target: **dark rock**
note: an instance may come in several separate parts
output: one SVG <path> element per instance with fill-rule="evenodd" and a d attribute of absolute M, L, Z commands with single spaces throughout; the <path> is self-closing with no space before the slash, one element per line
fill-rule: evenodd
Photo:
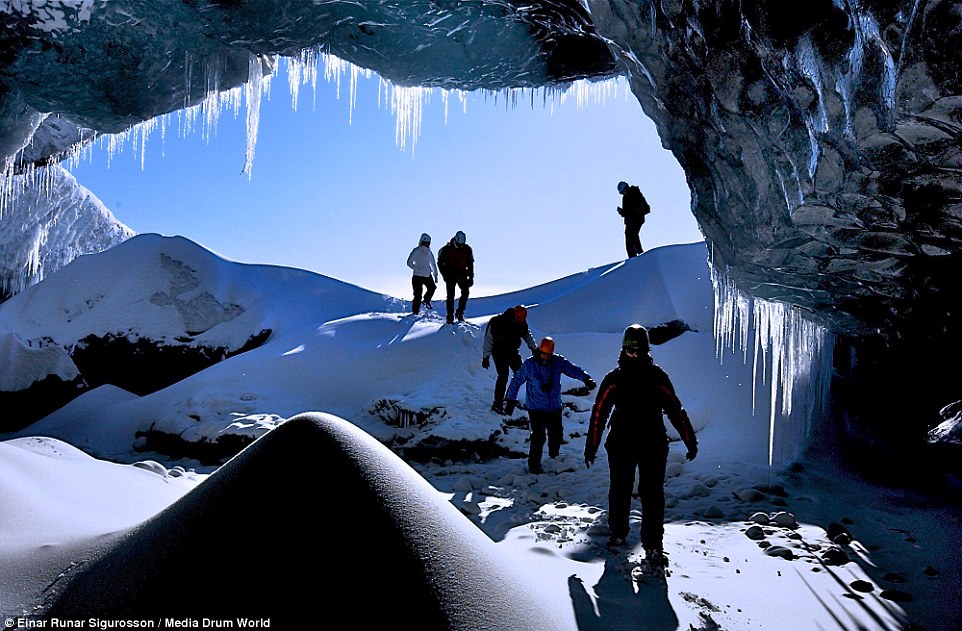
<path fill-rule="evenodd" d="M 914 600 L 914 597 L 908 593 L 901 590 L 893 589 L 885 589 L 880 591 L 879 596 L 882 598 L 895 602 L 909 602 Z"/>
<path fill-rule="evenodd" d="M 854 590 L 859 592 L 868 593 L 874 591 L 874 586 L 869 581 L 861 580 L 855 580 L 848 585 Z"/>
<path fill-rule="evenodd" d="M 29 425 L 58 409 L 88 389 L 80 377 L 66 382 L 56 375 L 50 375 L 45 378 L 32 384 L 27 389 L 11 392 L 0 391 L 0 410 L 4 410 L 0 417 L 0 433 L 16 431 Z"/>
<path fill-rule="evenodd" d="M 823 552 L 820 558 L 826 565 L 835 566 L 845 565 L 845 564 L 850 562 L 851 560 L 847 553 L 838 546 L 833 546 Z"/>
<path fill-rule="evenodd" d="M 847 535 L 850 541 L 851 539 L 851 535 L 847 528 L 835 522 L 829 524 L 826 530 L 826 534 L 830 540 L 834 540 L 837 536 L 842 535 Z"/>
<path fill-rule="evenodd" d="M 270 337 L 271 330 L 263 330 L 253 335 L 237 350 L 191 344 L 189 339 L 180 345 L 140 338 L 132 340 L 123 335 L 87 336 L 77 343 L 71 353 L 71 357 L 90 389 L 108 383 L 142 396 L 157 391 L 228 358 L 258 347 Z"/>

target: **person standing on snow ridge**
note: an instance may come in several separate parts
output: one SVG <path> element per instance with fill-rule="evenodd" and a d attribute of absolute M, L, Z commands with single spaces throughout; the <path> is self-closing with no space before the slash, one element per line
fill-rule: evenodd
<path fill-rule="evenodd" d="M 645 220 L 645 216 L 650 212 L 650 206 L 638 186 L 621 181 L 617 186 L 617 190 L 622 196 L 622 205 L 616 210 L 624 218 L 626 250 L 629 258 L 640 255 L 643 251 L 640 239 L 640 231 Z"/>
<path fill-rule="evenodd" d="M 438 257 L 438 266 L 446 286 L 446 315 L 447 323 L 453 323 L 455 316 L 458 321 L 463 321 L 470 288 L 473 284 L 474 278 L 474 261 L 473 252 L 470 246 L 466 244 L 466 237 L 464 232 L 458 231 L 452 239 L 439 250 Z M 455 288 L 460 288 L 460 293 L 456 311 L 454 307 L 454 300 Z"/>
<path fill-rule="evenodd" d="M 419 239 L 419 245 L 412 250 L 407 260 L 407 266 L 413 270 L 412 285 L 414 296 L 412 303 L 412 314 L 419 314 L 422 302 L 427 309 L 432 309 L 431 299 L 436 289 L 439 271 L 434 255 L 430 248 L 431 236 L 424 232 Z"/>
<path fill-rule="evenodd" d="M 526 408 L 529 414 L 530 430 L 530 443 L 528 459 L 528 468 L 531 473 L 542 473 L 541 458 L 547 433 L 548 455 L 553 459 L 559 454 L 563 436 L 562 407 L 560 382 L 562 374 L 582 381 L 589 391 L 597 386 L 589 374 L 560 355 L 554 354 L 555 344 L 552 338 L 546 337 L 541 340 L 534 356 L 524 361 L 511 380 L 505 398 L 505 414 L 511 416 L 518 403 L 517 398 L 522 384 L 526 384 Z"/>
<path fill-rule="evenodd" d="M 493 358 L 497 374 L 494 392 L 494 398 L 491 409 L 499 414 L 503 414 L 504 397 L 510 370 L 516 373 L 523 363 L 519 350 L 522 339 L 534 355 L 539 349 L 526 322 L 527 310 L 523 305 L 517 305 L 490 319 L 486 327 L 483 345 L 482 368 L 489 368 L 491 358 Z"/>
<path fill-rule="evenodd" d="M 693 460 L 698 452 L 697 440 L 687 413 L 683 407 L 666 372 L 652 361 L 647 330 L 639 324 L 634 324 L 626 328 L 617 367 L 607 374 L 600 385 L 591 414 L 584 455 L 585 465 L 591 468 L 606 425 L 611 426 L 605 445 L 609 465 L 608 522 L 610 531 L 609 548 L 623 545 L 629 533 L 629 514 L 636 469 L 638 473 L 638 492 L 642 506 L 641 540 L 648 560 L 657 565 L 666 565 L 663 548 L 665 499 L 664 481 L 670 442 L 663 419 L 665 413 L 687 447 L 687 460 Z"/>

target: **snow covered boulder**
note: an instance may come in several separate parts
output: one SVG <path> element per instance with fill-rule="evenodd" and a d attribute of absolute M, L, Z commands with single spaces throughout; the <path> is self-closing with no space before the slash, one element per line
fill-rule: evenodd
<path fill-rule="evenodd" d="M 425 480 L 386 447 L 354 425 L 331 415 L 307 414 L 297 416 L 263 436 L 170 507 L 119 538 L 105 542 L 103 552 L 78 573 L 57 584 L 43 616 L 51 619 L 238 618 L 269 619 L 271 628 L 301 629 L 305 620 L 341 611 L 362 596 L 373 594 L 375 606 L 349 607 L 351 626 L 360 629 L 416 628 L 461 631 L 488 629 L 527 631 L 534 629 L 572 630 L 572 623 L 544 604 L 552 600 L 510 563 L 501 550 Z M 321 585 L 318 575 L 335 574 L 338 580 Z M 324 504 L 318 504 L 318 489 L 323 489 Z"/>

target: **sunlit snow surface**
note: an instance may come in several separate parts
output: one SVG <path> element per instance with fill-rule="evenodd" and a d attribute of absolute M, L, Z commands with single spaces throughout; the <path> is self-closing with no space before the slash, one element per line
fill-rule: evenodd
<path fill-rule="evenodd" d="M 959 525 L 933 506 L 904 510 L 905 497 L 847 478 L 828 464 L 798 458 L 798 436 L 776 424 L 773 444 L 768 397 L 754 398 L 754 368 L 744 352 L 719 360 L 713 329 L 714 293 L 704 244 L 656 248 L 640 256 L 508 295 L 471 299 L 466 323 L 452 327 L 436 314 L 410 315 L 408 304 L 305 271 L 224 261 L 184 239 L 141 235 L 101 255 L 86 257 L 0 306 L 0 324 L 25 340 L 44 334 L 61 343 L 89 331 L 123 327 L 175 335 L 184 320 L 176 309 L 145 308 L 157 291 L 175 292 L 181 266 L 161 264 L 164 256 L 190 268 L 199 285 L 190 290 L 244 308 L 240 316 L 214 324 L 206 335 L 228 338 L 247 326 L 269 326 L 275 333 L 262 348 L 233 357 L 155 394 L 139 397 L 106 386 L 90 392 L 0 446 L 1 540 L 16 543 L 0 548 L 0 615 L 21 614 L 62 570 L 97 543 L 97 534 L 123 529 L 192 489 L 211 469 L 194 462 L 134 451 L 136 430 L 155 425 L 197 440 L 231 432 L 261 436 L 302 410 L 332 411 L 397 449 L 448 441 L 501 445 L 506 456 L 412 464 L 465 517 L 464 529 L 480 528 L 518 569 L 549 593 L 550 606 L 569 621 L 568 628 L 632 628 L 639 615 L 654 615 L 669 628 L 779 629 L 788 610 L 797 629 L 833 628 L 836 619 L 853 620 L 866 629 L 900 629 L 909 614 L 937 629 L 939 616 L 959 613 L 943 599 L 959 585 L 959 561 L 941 544 L 958 536 Z M 592 395 L 566 394 L 565 443 L 557 460 L 544 459 L 546 473 L 534 477 L 525 470 L 526 433 L 520 410 L 512 422 L 487 410 L 495 375 L 480 366 L 483 326 L 489 317 L 516 303 L 529 304 L 529 322 L 536 336 L 553 335 L 558 351 L 600 379 L 615 364 L 624 324 L 636 321 L 652 326 L 679 318 L 695 329 L 653 348 L 654 359 L 668 371 L 699 433 L 700 455 L 688 463 L 679 444 L 673 442 L 666 479 L 670 575 L 665 583 L 646 581 L 641 574 L 636 511 L 627 548 L 620 555 L 604 551 L 607 469 L 604 451 L 590 470 L 581 461 Z M 345 519 L 347 507 L 324 506 L 325 489 L 315 483 L 306 492 L 331 520 Z M 852 540 L 830 541 L 827 529 L 831 523 L 844 524 Z M 49 445 L 57 453 L 41 459 L 22 450 L 28 444 Z M 95 460 L 70 447 L 142 465 L 134 467 Z M 849 561 L 835 566 L 822 558 L 837 548 Z M 893 588 L 912 595 L 913 602 L 891 601 Z M 139 500 L 113 512 L 110 502 L 124 502 L 129 493 Z M 91 294 L 101 296 L 99 304 L 76 310 Z M 798 461 L 803 467 L 786 476 L 783 466 Z M 264 526 L 283 533 L 283 522 Z M 207 578 L 184 577 L 198 586 Z"/>

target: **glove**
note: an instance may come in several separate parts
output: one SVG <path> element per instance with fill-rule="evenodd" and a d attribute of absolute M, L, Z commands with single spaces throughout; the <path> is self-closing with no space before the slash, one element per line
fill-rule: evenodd
<path fill-rule="evenodd" d="M 506 400 L 504 403 L 504 411 L 505 415 L 510 416 L 512 415 L 518 402 L 514 400 Z"/>
<path fill-rule="evenodd" d="M 490 364 L 489 359 L 490 358 L 486 356 L 482 358 L 482 362 L 481 364 L 483 369 L 488 369 Z"/>
<path fill-rule="evenodd" d="M 687 460 L 690 461 L 694 460 L 698 453 L 698 447 L 696 443 L 690 447 L 686 455 Z"/>
<path fill-rule="evenodd" d="M 594 462 L 595 458 L 595 454 L 586 451 L 584 457 L 584 461 L 587 468 L 590 468 Z"/>
<path fill-rule="evenodd" d="M 584 383 L 585 387 L 590 391 L 595 389 L 597 386 L 596 382 L 590 377 L 586 379 L 585 378 Z"/>

